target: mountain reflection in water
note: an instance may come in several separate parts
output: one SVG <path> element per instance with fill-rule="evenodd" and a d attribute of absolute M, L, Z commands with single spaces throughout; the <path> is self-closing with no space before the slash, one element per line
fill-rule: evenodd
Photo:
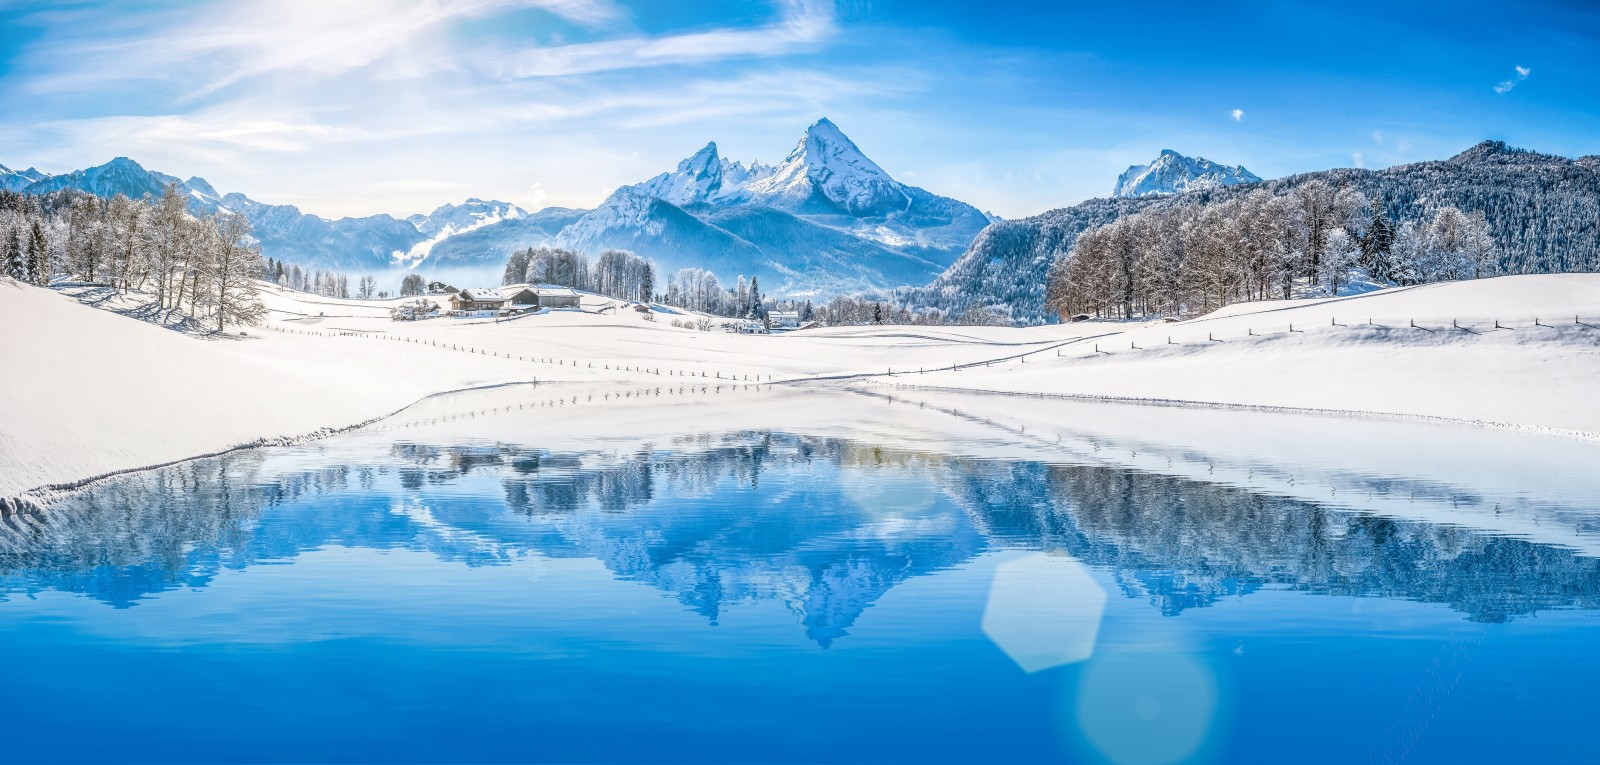
<path fill-rule="evenodd" d="M 324 464 L 314 451 L 286 457 L 255 449 L 102 482 L 64 498 L 48 511 L 0 518 L 0 598 L 51 591 L 80 593 L 121 609 L 175 588 L 205 588 L 220 572 L 285 561 L 328 547 L 421 551 L 470 566 L 491 566 L 530 556 L 596 559 L 617 579 L 644 583 L 668 594 L 712 624 L 743 603 L 774 600 L 793 612 L 806 637 L 824 647 L 846 637 L 865 611 L 905 581 L 962 565 L 987 551 L 1014 549 L 1064 554 L 1109 571 L 1121 592 L 1172 616 L 1267 588 L 1445 604 L 1475 622 L 1501 622 L 1545 610 L 1600 608 L 1600 561 L 1565 548 L 1446 524 L 1397 518 L 1183 477 L 1118 466 L 990 459 L 881 448 L 850 440 L 765 430 L 690 437 L 627 454 L 553 451 L 496 444 L 402 443 L 348 464 Z"/>

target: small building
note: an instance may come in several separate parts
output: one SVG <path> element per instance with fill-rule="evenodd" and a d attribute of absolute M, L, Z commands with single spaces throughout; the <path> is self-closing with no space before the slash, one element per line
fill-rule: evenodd
<path fill-rule="evenodd" d="M 801 324 L 799 312 L 773 311 L 768 314 L 769 320 L 773 329 L 787 330 L 799 328 Z"/>
<path fill-rule="evenodd" d="M 580 294 L 573 288 L 549 285 L 537 285 L 526 290 L 535 293 L 537 301 L 536 305 L 541 308 L 580 308 Z"/>
<path fill-rule="evenodd" d="M 449 299 L 452 312 L 458 315 L 474 313 L 484 311 L 497 311 L 507 304 L 507 298 L 499 290 L 483 288 L 468 288 L 454 294 Z"/>
<path fill-rule="evenodd" d="M 518 313 L 536 309 L 540 307 L 536 290 L 524 285 L 511 285 L 500 288 L 500 292 L 506 299 L 505 308 L 514 313 Z"/>

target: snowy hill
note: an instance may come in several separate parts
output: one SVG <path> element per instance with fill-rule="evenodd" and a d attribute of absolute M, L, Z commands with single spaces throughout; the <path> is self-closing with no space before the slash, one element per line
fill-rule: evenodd
<path fill-rule="evenodd" d="M 962 257 L 929 286 L 901 291 L 899 299 L 911 307 L 934 307 L 957 313 L 976 301 L 988 302 L 1024 324 L 1049 321 L 1043 306 L 1046 275 L 1054 260 L 1070 252 L 1079 233 L 1151 207 L 1188 204 L 1211 205 L 1238 199 L 1258 188 L 1280 195 L 1318 179 L 1335 187 L 1348 185 L 1383 203 L 1386 215 L 1398 225 L 1421 220 L 1446 204 L 1469 213 L 1484 213 L 1501 256 L 1501 273 L 1534 273 L 1600 270 L 1600 164 L 1589 159 L 1577 160 L 1511 148 L 1498 141 L 1485 141 L 1447 160 L 1415 163 L 1376 170 L 1343 168 L 1302 174 L 1249 186 L 1220 186 L 1184 194 L 1095 199 L 1021 220 L 1001 222 L 985 230 Z"/>
<path fill-rule="evenodd" d="M 1187 191 L 1258 182 L 1263 180 L 1240 165 L 1234 166 L 1222 165 L 1203 158 L 1191 158 L 1170 150 L 1163 150 L 1157 159 L 1145 165 L 1134 165 L 1119 176 L 1112 195 L 1116 197 L 1137 197 L 1181 194 Z"/>

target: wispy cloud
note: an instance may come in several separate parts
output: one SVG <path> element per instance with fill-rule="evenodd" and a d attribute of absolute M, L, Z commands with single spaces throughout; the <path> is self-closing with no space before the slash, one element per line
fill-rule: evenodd
<path fill-rule="evenodd" d="M 635 37 L 486 54 L 479 58 L 484 68 L 499 77 L 513 79 L 566 76 L 627 69 L 750 57 L 767 57 L 785 54 L 824 41 L 837 31 L 837 21 L 833 4 L 822 0 L 783 0 L 780 4 L 780 19 L 771 24 L 751 29 L 728 28 L 658 37 Z"/>
<path fill-rule="evenodd" d="M 1230 112 L 1232 119 L 1236 122 L 1242 122 L 1244 111 L 1239 108 L 1235 108 Z"/>
<path fill-rule="evenodd" d="M 37 51 L 51 61 L 50 74 L 33 82 L 33 92 L 88 89 L 131 79 L 193 84 L 187 98 L 204 97 L 245 80 L 269 74 L 334 75 L 385 63 L 389 74 L 420 74 L 450 67 L 451 56 L 442 31 L 450 23 L 500 15 L 518 10 L 540 9 L 573 24 L 596 29 L 620 26 L 626 19 L 626 12 L 610 0 L 426 0 L 420 3 L 403 0 L 275 0 L 271 3 L 231 4 L 186 18 L 170 13 L 149 14 L 140 28 L 88 29 Z M 426 66 L 412 65 L 417 58 L 426 59 Z"/>
<path fill-rule="evenodd" d="M 1515 66 L 1515 75 L 1510 79 L 1501 82 L 1494 86 L 1494 91 L 1498 94 L 1504 94 L 1509 92 L 1528 77 L 1531 73 L 1531 68 L 1520 66 Z"/>
<path fill-rule="evenodd" d="M 1365 164 L 1364 155 L 1360 152 L 1352 152 L 1351 157 L 1354 168 L 1364 168 Z"/>

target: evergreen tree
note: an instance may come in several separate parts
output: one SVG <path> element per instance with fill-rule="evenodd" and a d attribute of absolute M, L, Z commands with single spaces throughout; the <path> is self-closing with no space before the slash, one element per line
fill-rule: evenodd
<path fill-rule="evenodd" d="M 1396 233 L 1395 228 L 1383 208 L 1381 201 L 1375 198 L 1372 204 L 1372 219 L 1367 231 L 1360 241 L 1360 262 L 1376 280 L 1391 281 L 1395 269 L 1392 256 Z"/>
<path fill-rule="evenodd" d="M 24 256 L 24 251 L 18 229 L 11 228 L 4 244 L 4 259 L 0 266 L 8 277 L 22 281 L 27 280 L 27 271 Z"/>
<path fill-rule="evenodd" d="M 28 245 L 29 274 L 33 283 L 40 286 L 48 286 L 49 281 L 48 244 L 43 229 L 39 220 L 35 219 L 32 224 Z"/>

